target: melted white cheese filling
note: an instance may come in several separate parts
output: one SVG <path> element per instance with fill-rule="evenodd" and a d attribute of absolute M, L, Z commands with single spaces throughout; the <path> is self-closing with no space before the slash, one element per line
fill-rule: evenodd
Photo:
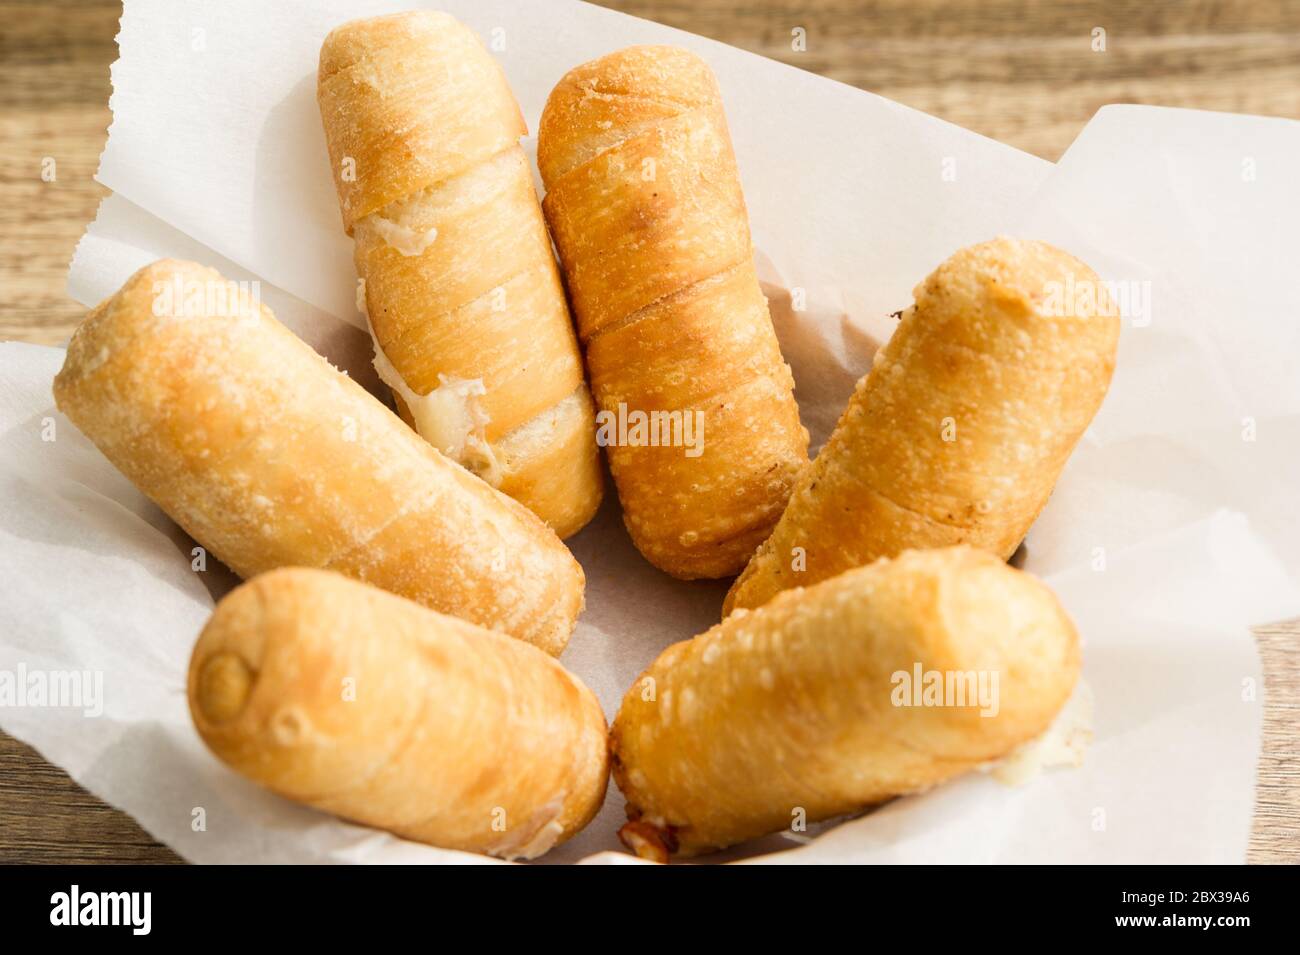
<path fill-rule="evenodd" d="M 375 232 L 385 244 L 406 257 L 420 256 L 437 238 L 438 230 L 432 227 L 426 230 L 414 229 L 400 222 L 384 218 L 376 213 L 365 218 L 361 224 Z"/>
<path fill-rule="evenodd" d="M 357 307 L 366 318 L 366 325 L 374 347 L 373 365 L 381 381 L 400 397 L 410 411 L 417 432 L 438 450 L 494 486 L 499 486 L 503 476 L 501 466 L 484 435 L 491 418 L 480 400 L 486 393 L 482 379 L 463 379 L 439 374 L 439 386 L 425 395 L 419 395 L 410 387 L 383 351 L 371 322 L 365 300 L 365 285 L 362 279 L 357 288 Z"/>
<path fill-rule="evenodd" d="M 1093 704 L 1094 700 L 1091 688 L 1081 679 L 1074 692 L 1048 729 L 1038 737 L 1023 744 L 1002 759 L 984 768 L 998 781 L 1010 786 L 1019 786 L 1033 779 L 1045 769 L 1056 766 L 1081 767 L 1087 749 L 1092 740 Z"/>

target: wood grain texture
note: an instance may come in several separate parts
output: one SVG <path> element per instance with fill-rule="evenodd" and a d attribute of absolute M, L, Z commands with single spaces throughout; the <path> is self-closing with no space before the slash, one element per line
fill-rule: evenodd
<path fill-rule="evenodd" d="M 603 5 L 699 33 L 875 92 L 1050 159 L 1057 159 L 1100 105 L 1133 102 L 1300 117 L 1300 4 L 1287 0 L 1095 0 L 628 0 L 603 0 Z M 84 311 L 64 294 L 66 269 L 77 240 L 106 191 L 92 180 L 108 122 L 109 73 L 121 4 L 115 0 L 0 0 L 0 202 L 0 338 L 57 344 L 65 341 Z M 90 795 L 28 747 L 0 733 L 0 862 L 177 862 L 178 856 L 149 837 L 133 820 Z M 1264 741 L 1250 861 L 1300 863 L 1300 624 L 1299 620 L 1256 630 L 1266 676 Z M 1092 52 L 1093 28 L 1106 29 L 1106 52 Z M 806 31 L 806 51 L 791 49 L 793 29 Z M 55 161 L 54 181 L 42 180 L 42 163 Z"/>

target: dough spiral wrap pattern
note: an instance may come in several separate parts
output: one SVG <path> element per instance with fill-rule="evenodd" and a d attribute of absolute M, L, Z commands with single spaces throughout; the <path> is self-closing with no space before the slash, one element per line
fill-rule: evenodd
<path fill-rule="evenodd" d="M 723 610 L 760 606 L 782 589 L 813 584 L 851 568 L 913 548 L 970 544 L 1009 559 L 1045 505 L 1069 457 L 1104 400 L 1114 370 L 1120 330 L 1119 313 L 1096 272 L 1072 256 L 1043 242 L 1000 238 L 957 251 L 915 289 L 916 300 L 857 387 L 829 440 L 798 482 L 781 519 L 730 590 Z"/>
<path fill-rule="evenodd" d="M 531 646 L 325 571 L 287 568 L 265 574 L 231 592 L 217 606 L 192 652 L 188 682 L 189 709 L 200 736 L 231 768 L 289 798 L 420 842 L 509 858 L 534 858 L 578 831 L 592 818 L 603 800 L 607 778 L 604 717 L 593 693 L 559 664 Z"/>
<path fill-rule="evenodd" d="M 393 389 L 400 413 L 426 440 L 541 516 L 563 538 L 587 524 L 601 502 L 601 478 L 590 398 L 563 291 L 525 154 L 518 141 L 527 129 L 500 67 L 470 30 L 445 13 L 417 11 L 346 23 L 329 34 L 321 49 L 317 94 L 345 228 L 354 240 L 354 256 L 381 377 Z"/>
<path fill-rule="evenodd" d="M 543 204 L 561 259 L 601 419 L 634 413 L 689 416 L 702 432 L 696 457 L 681 446 L 612 441 L 606 448 L 629 532 L 640 551 L 655 565 L 679 578 L 720 577 L 737 572 L 778 519 L 799 468 L 806 463 L 807 433 L 800 425 L 790 372 L 781 355 L 754 269 L 747 215 L 716 79 L 700 58 L 674 47 L 631 47 L 576 68 L 565 76 L 550 95 L 539 126 L 538 163 L 547 191 Z"/>
<path fill-rule="evenodd" d="M 612 775 L 626 798 L 630 824 L 623 833 L 628 843 L 692 855 L 791 827 L 792 822 L 830 819 L 904 794 L 918 792 L 1006 755 L 1047 730 L 1077 683 L 1081 663 L 1077 631 L 1047 586 L 983 551 L 963 546 L 906 553 L 846 572 L 814 586 L 786 591 L 755 611 L 738 611 L 705 633 L 667 648 L 627 691 L 611 730 Z M 917 699 L 918 683 L 902 688 L 918 672 L 955 690 Z"/>
<path fill-rule="evenodd" d="M 163 260 L 139 270 L 115 295 L 95 308 L 76 330 L 53 389 L 58 406 L 135 485 L 205 547 L 243 578 L 286 565 L 330 568 L 415 600 L 433 609 L 508 633 L 558 655 L 567 642 L 583 603 L 584 572 L 561 541 L 531 512 L 442 456 L 372 396 L 284 327 L 244 289 L 195 263 Z"/>

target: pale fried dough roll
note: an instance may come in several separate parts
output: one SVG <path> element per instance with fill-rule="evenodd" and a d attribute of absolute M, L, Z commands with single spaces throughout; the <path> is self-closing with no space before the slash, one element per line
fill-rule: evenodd
<path fill-rule="evenodd" d="M 650 562 L 679 578 L 718 577 L 737 572 L 776 522 L 806 454 L 808 437 L 798 418 L 790 372 L 781 355 L 754 269 L 748 221 L 717 83 L 707 65 L 688 51 L 670 47 L 633 47 L 578 67 L 565 75 L 548 99 L 539 127 L 538 162 L 548 192 L 543 205 L 560 254 L 600 414 L 597 418 L 631 538 Z"/>
<path fill-rule="evenodd" d="M 610 733 L 614 775 L 629 804 L 625 841 L 641 849 L 695 854 L 789 827 L 795 821 L 833 818 L 905 793 L 919 791 L 1004 755 L 1046 730 L 1071 693 L 1081 667 L 1076 630 L 1046 586 L 981 550 L 958 547 L 906 553 L 779 596 L 757 611 L 738 611 L 704 634 L 666 649 L 627 693 Z M 938 695 L 921 694 L 936 672 L 946 689 Z"/>
<path fill-rule="evenodd" d="M 162 260 L 139 271 L 111 298 L 95 308 L 76 331 L 54 388 L 57 404 L 117 467 L 191 535 L 244 578 L 285 564 L 331 568 L 487 627 L 498 629 L 557 654 L 564 648 L 582 605 L 583 573 L 561 541 L 533 514 L 439 454 L 379 402 L 276 321 L 245 289 L 194 263 Z"/>
<path fill-rule="evenodd" d="M 595 695 L 558 663 L 531 646 L 329 572 L 287 567 L 258 577 L 227 595 L 218 605 L 193 650 L 188 677 L 189 711 L 206 745 L 235 770 L 282 795 L 336 815 L 434 845 L 512 858 L 534 858 L 581 829 L 602 805 L 607 775 L 604 717 Z"/>
<path fill-rule="evenodd" d="M 1079 260 L 1045 243 L 1001 238 L 958 251 L 915 289 L 916 300 L 859 384 L 830 439 L 798 482 L 780 521 L 731 589 L 724 609 L 760 606 L 783 588 L 812 584 L 856 566 L 912 548 L 968 543 L 1008 559 L 1046 503 L 1068 458 L 1104 399 L 1114 367 L 1119 334 L 1119 314 L 1096 274 Z"/>
<path fill-rule="evenodd" d="M 401 414 L 433 445 L 539 515 L 564 538 L 588 523 L 601 501 L 601 482 L 590 395 L 527 158 L 518 141 L 527 129 L 499 65 L 470 30 L 444 12 L 418 11 L 350 22 L 332 31 L 321 46 L 318 99 L 346 230 L 355 239 L 355 260 L 376 349 L 376 367 L 397 398 Z"/>

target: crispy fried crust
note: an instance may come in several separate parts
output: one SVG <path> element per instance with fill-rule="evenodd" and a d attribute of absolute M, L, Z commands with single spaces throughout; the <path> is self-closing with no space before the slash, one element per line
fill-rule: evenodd
<path fill-rule="evenodd" d="M 702 454 L 687 457 L 683 447 L 611 442 L 608 454 L 629 531 L 638 548 L 654 565 L 682 578 L 727 576 L 738 571 L 778 518 L 799 468 L 806 463 L 807 435 L 799 421 L 790 372 L 782 359 L 756 276 L 746 211 L 716 80 L 706 64 L 689 52 L 671 47 L 632 47 L 576 68 L 563 78 L 549 97 L 539 128 L 538 163 L 548 192 L 543 204 L 563 265 L 598 409 L 610 417 L 626 412 L 698 414 L 703 426 Z"/>
<path fill-rule="evenodd" d="M 235 770 L 280 794 L 337 815 L 433 845 L 512 858 L 538 856 L 584 827 L 602 805 L 607 777 L 604 716 L 593 693 L 555 661 L 533 647 L 326 571 L 291 568 L 264 573 L 221 600 L 193 649 L 187 693 L 195 726 L 209 747 Z"/>
<path fill-rule="evenodd" d="M 578 348 L 526 156 L 517 141 L 527 130 L 501 69 L 470 30 L 445 13 L 419 11 L 348 22 L 328 35 L 321 50 L 318 98 L 345 227 L 355 241 L 355 261 L 376 343 L 413 394 L 425 396 L 446 381 L 480 381 L 485 393 L 474 402 L 474 416 L 484 419 L 476 436 L 492 453 L 440 448 L 536 512 L 563 537 L 578 531 L 595 513 L 603 491 L 591 407 Z M 556 446 L 568 452 L 557 461 Z M 554 410 L 568 399 L 565 413 Z"/>
<path fill-rule="evenodd" d="M 1104 399 L 1114 367 L 1119 334 L 1119 314 L 1094 272 L 1083 263 L 1046 243 L 1001 238 L 958 251 L 915 290 L 916 301 L 858 386 L 829 441 L 797 484 L 781 519 L 730 591 L 723 611 L 760 606 L 784 588 L 811 584 L 904 549 L 968 543 L 1008 559 L 1046 503 L 1065 463 Z"/>
<path fill-rule="evenodd" d="M 628 691 L 610 732 L 614 778 L 627 799 L 628 816 L 641 825 L 624 836 L 654 857 L 673 847 L 688 856 L 790 827 L 793 821 L 828 819 L 936 784 L 1003 755 L 1044 731 L 1071 694 L 1080 668 L 1078 636 L 1053 594 L 1040 582 L 980 550 L 957 547 L 914 552 L 850 571 L 812 587 L 787 591 L 757 611 L 738 611 L 704 634 L 666 649 Z M 912 675 L 919 664 L 923 672 L 997 674 L 996 714 L 984 716 L 980 706 L 899 706 L 897 672 Z"/>
<path fill-rule="evenodd" d="M 566 548 L 532 513 L 440 455 L 380 403 L 276 321 L 270 311 L 216 272 L 190 262 L 163 260 L 139 270 L 116 294 L 93 310 L 74 335 L 53 389 L 58 406 L 121 471 L 204 546 L 244 578 L 285 564 L 331 568 L 424 603 L 431 608 L 509 633 L 557 655 L 564 648 L 582 605 L 583 572 Z"/>

